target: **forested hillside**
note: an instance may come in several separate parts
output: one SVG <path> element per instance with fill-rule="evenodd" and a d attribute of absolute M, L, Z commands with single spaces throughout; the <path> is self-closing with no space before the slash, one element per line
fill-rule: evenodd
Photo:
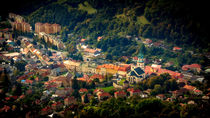
<path fill-rule="evenodd" d="M 143 0 L 139 1 L 135 0 L 105 0 L 101 1 L 97 0 L 59 0 L 49 3 L 51 4 L 44 5 L 37 10 L 31 13 L 28 17 L 28 21 L 32 24 L 36 22 L 43 22 L 58 23 L 65 27 L 66 25 L 69 30 L 69 33 L 74 33 L 84 37 L 89 36 L 94 43 L 97 37 L 102 35 L 105 36 L 117 36 L 122 37 L 126 35 L 139 36 L 146 38 L 151 38 L 164 40 L 175 44 L 183 47 L 191 45 L 198 47 L 208 48 L 209 44 L 208 39 L 209 35 L 207 32 L 207 27 L 209 23 L 204 21 L 206 20 L 201 17 L 201 12 L 206 9 L 201 9 L 202 6 L 198 3 L 187 2 L 174 0 L 170 1 L 166 0 Z"/>

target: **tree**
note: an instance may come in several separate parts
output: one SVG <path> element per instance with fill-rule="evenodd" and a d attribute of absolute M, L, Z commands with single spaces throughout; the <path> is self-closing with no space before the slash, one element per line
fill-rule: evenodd
<path fill-rule="evenodd" d="M 80 98 L 80 95 L 77 89 L 74 89 L 73 93 L 71 94 L 76 98 Z"/>
<path fill-rule="evenodd" d="M 84 103 L 88 103 L 89 102 L 87 94 L 85 94 L 84 99 Z"/>
<path fill-rule="evenodd" d="M 17 45 L 20 46 L 21 45 L 21 41 L 19 40 L 17 40 Z"/>
<path fill-rule="evenodd" d="M 0 96 L 1 100 L 5 95 L 6 91 L 7 93 L 10 87 L 11 82 L 10 81 L 8 74 L 5 68 L 4 67 L 4 71 L 1 73 L 0 78 L 0 91 L 1 89 Z"/>
<path fill-rule="evenodd" d="M 15 67 L 16 66 L 18 70 L 23 71 L 25 71 L 25 65 L 28 63 L 23 60 L 20 61 L 15 63 Z"/>
<path fill-rule="evenodd" d="M 76 80 L 76 75 L 75 75 L 72 82 L 73 82 L 72 87 L 74 90 L 78 90 L 79 89 L 79 85 L 77 79 Z"/>

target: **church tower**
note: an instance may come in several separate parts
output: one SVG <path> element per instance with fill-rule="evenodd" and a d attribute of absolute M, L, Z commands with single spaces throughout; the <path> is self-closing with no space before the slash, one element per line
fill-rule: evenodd
<path fill-rule="evenodd" d="M 140 67 L 143 71 L 144 69 L 144 56 L 141 52 L 138 54 L 137 67 Z"/>

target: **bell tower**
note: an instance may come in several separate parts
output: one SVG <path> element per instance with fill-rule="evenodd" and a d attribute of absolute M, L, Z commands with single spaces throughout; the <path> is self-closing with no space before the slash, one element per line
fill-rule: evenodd
<path fill-rule="evenodd" d="M 137 67 L 140 67 L 143 71 L 144 69 L 144 64 L 145 66 L 144 61 L 144 57 L 143 53 L 139 52 L 138 57 L 137 63 Z"/>

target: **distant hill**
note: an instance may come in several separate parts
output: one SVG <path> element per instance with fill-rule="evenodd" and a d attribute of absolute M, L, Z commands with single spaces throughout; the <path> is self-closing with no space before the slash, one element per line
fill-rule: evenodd
<path fill-rule="evenodd" d="M 175 45 L 183 47 L 190 47 L 192 46 L 199 49 L 205 49 L 205 51 L 209 51 L 210 44 L 208 40 L 210 36 L 208 32 L 209 23 L 204 14 L 207 12 L 207 6 L 205 2 L 200 3 L 192 1 L 182 0 L 139 0 L 94 0 L 47 0 L 44 2 L 33 0 L 33 2 L 26 2 L 27 4 L 23 5 L 24 9 L 19 10 L 22 14 L 27 16 L 28 20 L 33 26 L 35 22 L 43 22 L 58 23 L 68 28 L 70 33 L 74 33 L 83 37 L 89 37 L 93 40 L 92 43 L 96 42 L 96 38 L 103 35 L 109 37 L 115 35 L 115 36 L 124 37 L 127 35 L 136 36 L 147 38 L 151 38 L 157 40 L 164 40 Z"/>

